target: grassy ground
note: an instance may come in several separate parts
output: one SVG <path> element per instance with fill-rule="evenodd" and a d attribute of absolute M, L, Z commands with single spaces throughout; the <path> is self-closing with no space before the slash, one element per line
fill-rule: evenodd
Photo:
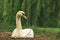
<path fill-rule="evenodd" d="M 31 28 L 33 29 L 36 34 L 40 34 L 38 33 L 43 32 L 45 33 L 48 32 L 58 32 L 56 33 L 60 32 L 60 28 L 44 28 L 36 27 L 32 26 Z M 12 25 L 0 25 L 0 31 L 13 31 L 14 30 L 16 26 Z M 26 28 L 24 25 L 23 28 Z M 30 27 L 26 27 L 29 28 L 30 28 Z"/>
<path fill-rule="evenodd" d="M 43 37 L 48 36 L 50 39 L 51 37 L 51 40 L 54 38 L 55 39 L 59 39 L 60 40 L 60 28 L 43 28 L 31 26 L 33 27 L 31 27 L 34 31 L 35 35 L 40 35 L 41 36 L 42 34 Z M 15 26 L 11 25 L 0 25 L 0 32 L 12 32 L 15 28 Z M 27 28 L 25 26 L 22 27 Z"/>

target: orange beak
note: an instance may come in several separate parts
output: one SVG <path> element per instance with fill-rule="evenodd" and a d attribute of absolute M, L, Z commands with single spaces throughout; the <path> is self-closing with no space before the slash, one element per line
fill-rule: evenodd
<path fill-rule="evenodd" d="M 24 15 L 22 16 L 26 19 L 28 18 Z"/>

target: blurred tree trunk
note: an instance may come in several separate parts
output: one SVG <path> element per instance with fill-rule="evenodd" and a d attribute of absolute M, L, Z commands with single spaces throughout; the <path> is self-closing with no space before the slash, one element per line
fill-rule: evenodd
<path fill-rule="evenodd" d="M 4 0 L 4 4 L 3 11 L 3 17 L 5 21 L 7 20 L 7 16 L 6 18 L 7 14 L 7 8 L 8 0 Z"/>

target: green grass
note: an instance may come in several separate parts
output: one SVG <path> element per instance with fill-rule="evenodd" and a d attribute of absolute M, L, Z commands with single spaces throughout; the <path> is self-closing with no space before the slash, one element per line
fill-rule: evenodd
<path fill-rule="evenodd" d="M 36 27 L 32 27 L 32 29 L 36 32 L 34 33 L 40 34 L 41 32 L 45 33 L 52 32 L 58 32 L 56 33 L 60 32 L 60 28 L 42 28 Z"/>
<path fill-rule="evenodd" d="M 32 26 L 31 28 L 33 29 L 35 33 L 39 34 L 41 32 L 45 32 L 43 33 L 50 32 L 60 32 L 60 28 L 44 28 L 36 27 Z M 14 25 L 9 25 L 5 24 L 7 25 L 0 25 L 0 31 L 12 31 L 16 28 L 15 27 Z M 22 27 L 27 28 L 25 26 Z"/>
<path fill-rule="evenodd" d="M 7 25 L 0 25 L 0 32 L 3 31 L 13 31 L 15 27 L 14 25 L 9 25 L 5 24 Z"/>

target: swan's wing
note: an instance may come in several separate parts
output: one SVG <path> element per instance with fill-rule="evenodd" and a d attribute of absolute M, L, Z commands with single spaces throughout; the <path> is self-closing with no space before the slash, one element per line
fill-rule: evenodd
<path fill-rule="evenodd" d="M 20 36 L 24 36 L 24 37 L 28 35 L 29 35 L 29 34 L 31 31 L 31 29 L 24 29 L 19 33 L 23 35 Z"/>

